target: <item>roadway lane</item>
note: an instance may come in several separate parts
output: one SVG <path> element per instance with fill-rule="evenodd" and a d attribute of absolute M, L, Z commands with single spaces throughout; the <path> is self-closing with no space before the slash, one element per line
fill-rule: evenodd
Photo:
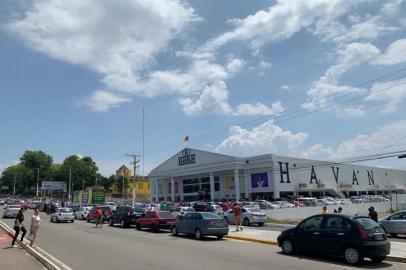
<path fill-rule="evenodd" d="M 299 257 L 282 255 L 277 247 L 273 246 L 233 240 L 218 240 L 214 238 L 208 238 L 202 241 L 198 241 L 188 237 L 171 237 L 168 232 L 154 233 L 147 231 L 138 231 L 133 228 L 128 229 L 112 228 L 106 225 L 102 228 L 95 228 L 95 224 L 90 224 L 84 221 L 76 221 L 72 224 L 68 223 L 54 224 L 49 222 L 49 216 L 41 214 L 42 221 L 38 237 L 38 245 L 45 250 L 72 268 L 78 270 L 84 269 L 89 270 L 118 269 L 116 270 L 135 269 L 147 270 L 166 269 L 170 270 L 189 269 L 197 270 L 216 269 L 250 270 L 261 269 L 298 269 L 307 270 L 321 269 L 325 270 L 342 268 L 353 269 L 337 260 L 333 260 L 322 258 Z M 364 268 L 404 269 L 404 264 L 385 262 L 378 264 L 367 263 Z M 8 219 L 5 223 L 12 225 L 14 220 Z M 25 214 L 28 221 L 31 213 Z"/>

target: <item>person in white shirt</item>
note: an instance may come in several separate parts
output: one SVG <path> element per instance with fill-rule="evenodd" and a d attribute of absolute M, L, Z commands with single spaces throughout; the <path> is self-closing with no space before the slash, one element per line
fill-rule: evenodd
<path fill-rule="evenodd" d="M 34 212 L 34 213 L 31 219 L 30 236 L 29 235 L 30 242 L 30 246 L 33 247 L 34 243 L 34 242 L 36 238 L 40 223 L 41 220 L 39 214 L 39 209 L 35 209 Z"/>

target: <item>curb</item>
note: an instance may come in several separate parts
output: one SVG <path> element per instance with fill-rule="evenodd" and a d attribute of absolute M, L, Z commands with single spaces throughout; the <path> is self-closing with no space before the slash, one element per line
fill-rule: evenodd
<path fill-rule="evenodd" d="M 52 270 L 62 270 L 64 269 L 57 266 L 57 265 L 39 252 L 35 249 L 24 243 L 22 243 L 17 238 L 17 241 L 20 245 L 22 247 L 30 254 L 45 266 L 47 269 Z M 4 230 L 9 236 L 13 237 L 14 235 L 13 231 L 11 230 L 9 226 L 2 221 L 0 221 L 0 228 Z M 40 249 L 39 249 L 39 250 L 43 251 Z"/>
<path fill-rule="evenodd" d="M 226 235 L 225 238 L 238 240 L 247 241 L 258 243 L 274 245 L 278 245 L 277 241 L 275 240 L 264 240 L 252 238 L 236 236 L 234 236 Z"/>
<path fill-rule="evenodd" d="M 278 245 L 277 241 L 275 240 L 264 240 L 246 237 L 235 236 L 231 236 L 227 235 L 228 236 L 224 236 L 225 238 L 238 240 L 245 241 L 253 242 L 257 243 L 273 245 Z M 406 263 L 406 258 L 400 257 L 391 256 L 387 256 L 385 260 L 385 261 L 389 261 L 402 263 Z"/>

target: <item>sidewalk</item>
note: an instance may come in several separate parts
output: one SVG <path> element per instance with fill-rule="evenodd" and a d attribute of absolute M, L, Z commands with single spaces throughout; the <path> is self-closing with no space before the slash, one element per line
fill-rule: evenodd
<path fill-rule="evenodd" d="M 0 269 L 17 270 L 25 270 L 29 269 L 36 270 L 40 270 L 47 269 L 37 260 L 33 257 L 24 249 L 18 245 L 19 247 L 15 248 L 11 248 L 11 244 L 12 240 L 10 236 L 5 232 L 1 228 L 0 230 Z"/>
<path fill-rule="evenodd" d="M 254 228 L 244 227 L 242 231 L 235 231 L 235 226 L 230 226 L 230 230 L 228 236 L 225 237 L 239 240 L 250 241 L 260 243 L 268 244 L 277 245 L 277 238 L 280 233 L 279 231 L 263 230 L 259 230 Z M 406 243 L 398 242 L 391 241 L 391 252 L 388 256 L 388 260 L 402 262 L 406 262 Z"/>

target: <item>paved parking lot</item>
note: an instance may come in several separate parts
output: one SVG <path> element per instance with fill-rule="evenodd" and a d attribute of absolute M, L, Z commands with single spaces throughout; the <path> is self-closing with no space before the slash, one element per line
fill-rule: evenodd
<path fill-rule="evenodd" d="M 351 268 L 339 260 L 321 257 L 317 258 L 302 256 L 286 256 L 280 253 L 280 249 L 274 246 L 253 243 L 233 240 L 218 240 L 214 238 L 207 238 L 201 242 L 189 237 L 172 237 L 168 232 L 152 233 L 147 230 L 139 232 L 134 228 L 125 229 L 109 227 L 106 223 L 103 228 L 95 228 L 95 224 L 90 224 L 84 221 L 76 221 L 72 224 L 68 223 L 55 224 L 49 222 L 49 216 L 41 213 L 42 221 L 38 237 L 38 245 L 73 269 L 86 269 L 90 270 L 117 269 L 123 270 L 128 269 L 191 269 L 195 270 L 206 269 L 231 269 L 235 270 L 244 269 L 323 269 Z M 388 262 L 377 264 L 367 263 L 363 268 L 404 269 L 404 264 Z M 13 219 L 4 220 L 10 227 L 13 223 Z M 26 212 L 26 217 L 30 217 L 30 212 Z"/>

